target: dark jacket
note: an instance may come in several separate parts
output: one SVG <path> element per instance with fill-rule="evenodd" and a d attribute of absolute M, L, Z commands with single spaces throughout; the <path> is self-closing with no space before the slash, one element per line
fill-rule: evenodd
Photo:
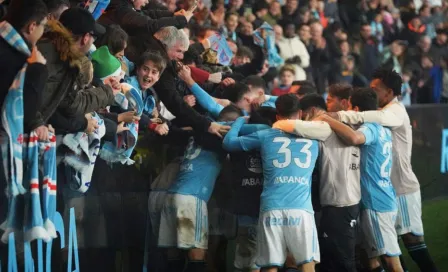
<path fill-rule="evenodd" d="M 118 24 L 131 36 L 135 36 L 137 35 L 143 37 L 150 35 L 151 36 L 163 27 L 170 26 L 174 26 L 178 28 L 183 28 L 187 26 L 187 22 L 185 16 L 176 16 L 171 12 L 164 10 L 151 10 L 145 9 L 141 11 L 136 11 L 128 0 L 112 0 L 105 12 L 99 19 L 99 22 L 105 25 L 108 25 L 112 23 Z"/>
<path fill-rule="evenodd" d="M 147 50 L 151 50 L 157 52 L 167 60 L 167 66 L 165 70 L 161 75 L 159 80 L 153 87 L 159 98 L 170 112 L 183 124 L 190 126 L 199 131 L 207 131 L 211 123 L 208 119 L 198 113 L 187 104 L 184 102 L 183 98 L 177 90 L 176 82 L 178 77 L 174 62 L 169 60 L 163 44 L 152 36 L 148 36 L 143 44 L 140 40 L 135 41 L 135 37 L 130 39 L 130 44 L 134 53 L 138 56 Z M 191 47 L 196 47 L 195 50 L 202 53 L 204 49 L 201 44 L 195 44 Z"/>
<path fill-rule="evenodd" d="M 71 132 L 76 132 L 85 128 L 87 122 L 84 116 L 87 113 L 92 112 L 110 105 L 114 102 L 114 96 L 111 88 L 104 85 L 100 87 L 81 90 L 79 82 L 80 60 L 84 57 L 82 53 L 77 50 L 71 37 L 71 33 L 58 22 L 52 22 L 48 24 L 50 31 L 46 33 L 44 37 L 37 45 L 40 51 L 47 60 L 48 78 L 42 98 L 42 103 L 40 107 L 43 122 L 47 122 L 55 112 L 59 113 L 58 118 L 53 118 L 50 123 L 56 130 L 59 126 Z M 68 119 L 70 122 L 66 123 Z"/>
<path fill-rule="evenodd" d="M 28 65 L 25 76 L 23 92 L 24 92 L 24 131 L 29 132 L 35 129 L 40 126 L 46 124 L 43 120 L 39 111 L 41 103 L 43 93 L 48 76 L 48 72 L 46 66 L 40 63 L 35 63 Z"/>

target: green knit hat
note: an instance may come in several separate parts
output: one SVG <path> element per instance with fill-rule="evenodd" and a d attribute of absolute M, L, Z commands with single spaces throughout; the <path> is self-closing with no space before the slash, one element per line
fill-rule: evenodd
<path fill-rule="evenodd" d="M 92 53 L 92 62 L 94 69 L 94 74 L 95 78 L 99 78 L 99 79 L 103 80 L 111 76 L 119 76 L 121 73 L 121 64 L 119 60 L 111 54 L 110 54 L 109 50 L 107 46 L 102 46 Z"/>

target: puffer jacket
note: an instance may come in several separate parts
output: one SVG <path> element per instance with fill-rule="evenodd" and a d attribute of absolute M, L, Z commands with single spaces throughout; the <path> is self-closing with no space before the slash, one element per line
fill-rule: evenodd
<path fill-rule="evenodd" d="M 52 21 L 48 23 L 49 30 L 37 45 L 39 50 L 47 60 L 48 78 L 42 97 L 42 101 L 40 111 L 43 121 L 51 124 L 56 130 L 60 127 L 64 127 L 64 131 L 71 132 L 81 131 L 85 129 L 87 122 L 84 116 L 87 113 L 92 112 L 113 104 L 114 100 L 114 96 L 111 87 L 103 85 L 96 88 L 94 87 L 82 90 L 78 81 L 80 78 L 80 66 L 83 55 L 77 48 L 70 32 L 57 21 Z M 59 117 L 55 120 L 50 120 L 55 114 Z"/>

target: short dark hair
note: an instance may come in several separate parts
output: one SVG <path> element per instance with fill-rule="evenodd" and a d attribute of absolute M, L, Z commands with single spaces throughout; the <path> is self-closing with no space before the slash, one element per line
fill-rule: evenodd
<path fill-rule="evenodd" d="M 156 67 L 156 69 L 158 69 L 160 74 L 162 74 L 165 69 L 167 64 L 165 59 L 159 54 L 153 51 L 145 51 L 139 58 L 136 63 L 136 70 L 145 64 L 147 61 L 151 61 Z"/>
<path fill-rule="evenodd" d="M 239 14 L 236 12 L 230 11 L 232 12 L 228 12 L 225 14 L 225 18 L 224 18 L 226 22 L 229 18 L 229 17 L 234 16 L 235 16 L 239 18 Z"/>
<path fill-rule="evenodd" d="M 378 104 L 377 95 L 373 89 L 369 88 L 359 88 L 354 90 L 350 98 L 350 100 L 352 107 L 358 107 L 360 111 L 378 110 Z"/>
<path fill-rule="evenodd" d="M 376 70 L 375 70 L 372 76 L 372 79 L 378 79 L 388 88 L 392 89 L 394 95 L 397 96 L 401 95 L 402 78 L 401 77 L 396 71 L 389 69 L 384 68 L 380 68 Z"/>
<path fill-rule="evenodd" d="M 106 32 L 99 40 L 96 45 L 98 47 L 105 45 L 108 46 L 109 50 L 112 55 L 114 55 L 126 48 L 125 47 L 125 46 L 128 41 L 128 34 L 118 25 L 113 24 L 107 27 Z"/>
<path fill-rule="evenodd" d="M 8 11 L 4 19 L 8 22 L 14 27 L 16 31 L 20 32 L 24 27 L 33 22 L 40 23 L 43 21 L 48 14 L 48 10 L 46 4 L 41 0 L 15 0 L 11 1 L 8 7 Z"/>
<path fill-rule="evenodd" d="M 48 13 L 52 13 L 58 11 L 61 7 L 65 6 L 69 8 L 70 6 L 70 4 L 69 0 L 44 0 L 45 5 L 46 4 L 48 11 Z"/>
<path fill-rule="evenodd" d="M 242 83 L 237 82 L 234 84 L 226 87 L 225 86 L 223 95 L 225 99 L 227 99 L 234 103 L 235 103 L 241 100 L 245 94 L 246 94 L 251 91 L 250 90 L 248 86 Z"/>
<path fill-rule="evenodd" d="M 236 114 L 239 116 L 243 116 L 243 111 L 235 105 L 233 104 L 231 104 L 223 108 L 219 114 L 218 120 L 222 120 L 226 119 L 226 116 L 232 114 Z"/>
<path fill-rule="evenodd" d="M 252 112 L 249 121 L 249 123 L 254 124 L 263 124 L 271 126 L 276 122 L 276 115 L 277 113 L 275 108 L 267 106 L 264 106 Z"/>
<path fill-rule="evenodd" d="M 320 95 L 316 93 L 312 93 L 314 94 L 308 94 L 304 96 L 300 99 L 300 105 L 302 110 L 305 111 L 306 111 L 313 107 L 316 107 L 321 109 L 327 111 L 326 103 L 323 97 Z"/>
<path fill-rule="evenodd" d="M 251 61 L 254 57 L 254 55 L 250 48 L 249 48 L 245 46 L 238 46 L 238 50 L 236 56 L 237 57 L 248 57 Z"/>
<path fill-rule="evenodd" d="M 345 83 L 337 83 L 329 86 L 329 91 L 328 91 L 330 95 L 336 97 L 340 99 L 349 99 L 350 96 L 352 91 L 353 91 L 353 87 L 349 84 Z"/>
<path fill-rule="evenodd" d="M 275 104 L 276 105 L 277 113 L 280 116 L 285 117 L 289 117 L 294 114 L 298 112 L 300 109 L 300 102 L 298 97 L 294 94 L 286 94 L 278 97 Z"/>
<path fill-rule="evenodd" d="M 243 82 L 244 83 L 247 85 L 251 85 L 253 87 L 258 88 L 262 88 L 264 91 L 266 88 L 266 84 L 265 80 L 261 77 L 256 75 L 252 75 L 247 77 L 246 77 Z"/>

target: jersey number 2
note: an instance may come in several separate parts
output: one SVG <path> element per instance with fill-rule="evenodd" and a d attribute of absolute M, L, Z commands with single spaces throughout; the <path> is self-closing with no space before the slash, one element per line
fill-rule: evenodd
<path fill-rule="evenodd" d="M 392 143 L 390 142 L 386 142 L 383 147 L 382 153 L 387 157 L 381 166 L 381 177 L 384 178 L 389 178 L 391 173 L 391 167 L 388 168 L 390 169 L 386 169 L 390 163 L 391 157 Z"/>
<path fill-rule="evenodd" d="M 292 154 L 290 149 L 288 148 L 291 142 L 290 138 L 282 137 L 277 137 L 273 139 L 273 142 L 278 143 L 282 143 L 282 145 L 278 151 L 279 154 L 284 154 L 284 162 L 280 162 L 277 159 L 273 161 L 273 165 L 278 168 L 284 168 L 289 166 L 291 162 L 292 158 Z M 301 168 L 309 168 L 311 164 L 311 153 L 310 148 L 312 144 L 312 141 L 307 139 L 295 139 L 295 143 L 296 142 L 304 143 L 304 145 L 300 151 L 306 155 L 305 162 L 301 162 L 299 158 L 293 158 L 296 165 Z"/>

